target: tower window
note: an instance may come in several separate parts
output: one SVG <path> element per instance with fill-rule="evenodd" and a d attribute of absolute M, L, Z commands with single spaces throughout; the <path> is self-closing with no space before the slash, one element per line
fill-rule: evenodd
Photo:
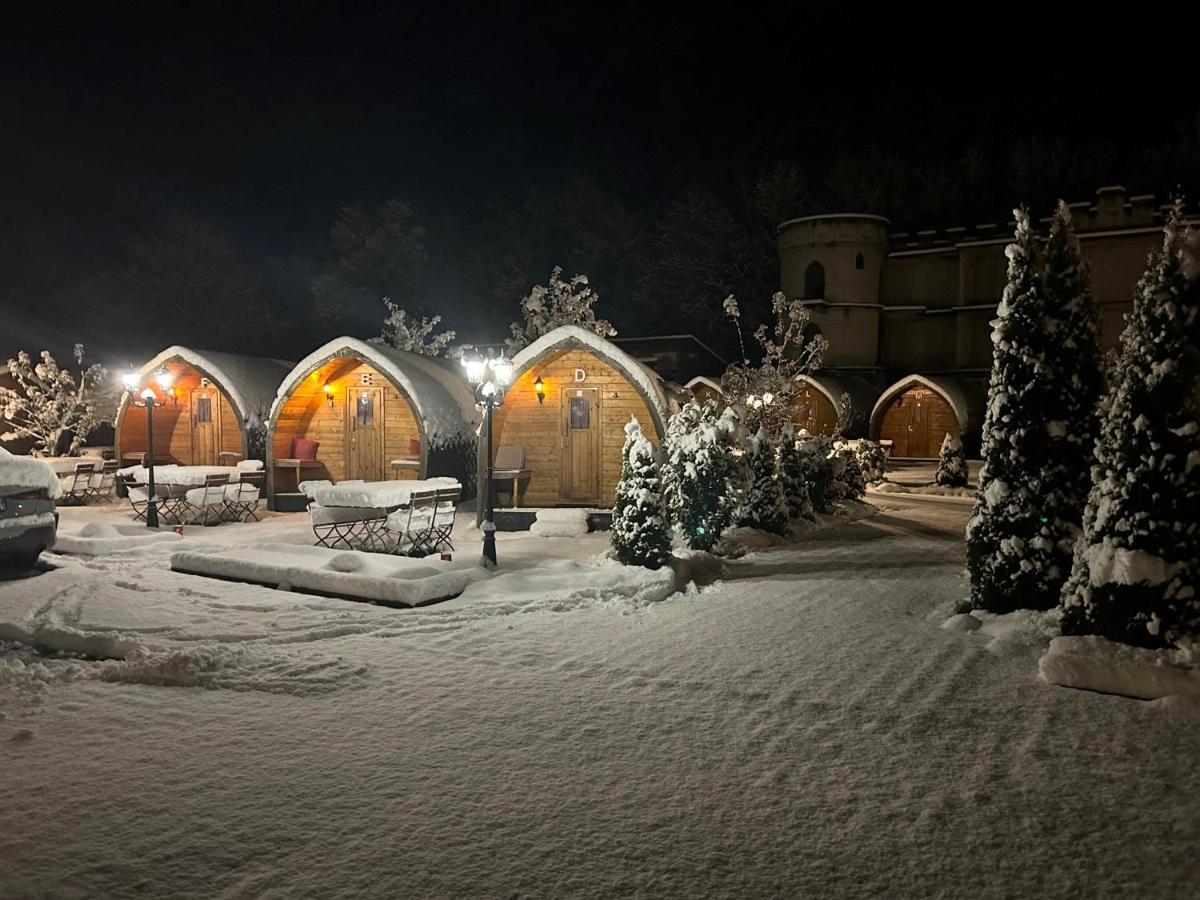
<path fill-rule="evenodd" d="M 865 268 L 865 261 L 864 256 L 862 252 L 857 252 L 855 259 L 855 267 L 857 270 L 861 270 Z"/>
<path fill-rule="evenodd" d="M 804 282 L 806 299 L 823 299 L 825 295 L 825 271 L 823 265 L 817 261 L 813 261 L 806 267 Z"/>

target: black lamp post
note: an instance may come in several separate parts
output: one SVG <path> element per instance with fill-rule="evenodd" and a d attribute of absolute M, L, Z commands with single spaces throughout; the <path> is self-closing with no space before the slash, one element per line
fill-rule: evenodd
<path fill-rule="evenodd" d="M 486 462 L 485 511 L 483 524 L 483 554 L 493 568 L 497 563 L 493 501 L 493 487 L 494 467 L 492 437 L 493 413 L 495 408 L 502 403 L 503 394 L 511 379 L 513 367 L 502 351 L 499 357 L 485 359 L 473 349 L 464 354 L 461 360 L 469 381 L 475 388 L 476 403 L 485 412 L 485 426 L 487 433 Z"/>
<path fill-rule="evenodd" d="M 139 380 L 137 372 L 130 372 L 123 377 L 124 385 L 130 396 L 130 402 L 134 407 L 147 409 L 147 484 L 148 496 L 146 512 L 146 524 L 148 528 L 155 528 L 159 526 L 157 506 L 154 466 L 153 426 L 153 410 L 164 405 L 165 401 L 160 402 L 153 388 L 147 387 L 141 392 L 139 400 L 135 392 Z M 165 391 L 169 389 L 172 378 L 165 368 L 158 372 L 156 376 Z"/>

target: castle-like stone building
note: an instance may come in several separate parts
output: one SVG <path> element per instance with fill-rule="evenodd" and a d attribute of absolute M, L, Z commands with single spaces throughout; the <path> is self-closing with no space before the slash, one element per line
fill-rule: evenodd
<path fill-rule="evenodd" d="M 789 298 L 804 298 L 812 310 L 814 326 L 830 341 L 824 369 L 809 380 L 798 421 L 816 431 L 830 431 L 837 418 L 834 407 L 845 393 L 851 396 L 858 433 L 892 441 L 894 457 L 935 457 L 946 432 L 963 436 L 969 453 L 977 453 L 992 352 L 990 326 L 1006 281 L 1005 247 L 1016 223 L 1010 221 L 908 233 L 890 231 L 888 219 L 864 214 L 833 214 L 792 219 L 777 226 L 782 289 Z M 1105 346 L 1116 344 L 1149 253 L 1161 244 L 1163 210 L 1152 195 L 1129 196 L 1123 187 L 1101 187 L 1095 201 L 1071 204 L 1075 227 L 1100 307 Z"/>

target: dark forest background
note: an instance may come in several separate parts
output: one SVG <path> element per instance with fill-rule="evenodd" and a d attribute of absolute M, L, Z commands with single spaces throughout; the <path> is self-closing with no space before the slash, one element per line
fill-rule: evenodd
<path fill-rule="evenodd" d="M 1040 29 L 972 26 L 950 13 L 814 4 L 751 3 L 719 9 L 615 2 L 601 5 L 333 4 L 53 9 L 16 13 L 0 40 L 5 140 L 0 145 L 0 354 L 85 342 L 103 357 L 137 360 L 170 343 L 295 358 L 337 333 L 378 334 L 385 294 L 415 314 L 441 314 L 462 340 L 498 340 L 516 316 L 519 298 L 557 266 L 588 273 L 601 298 L 597 311 L 626 334 L 695 332 L 728 353 L 732 336 L 720 318 L 720 301 L 735 292 L 753 318 L 779 284 L 774 227 L 789 217 L 836 210 L 885 214 L 897 231 L 1004 220 L 1018 201 L 1045 216 L 1055 198 L 1088 199 L 1105 183 L 1158 194 L 1200 185 L 1200 93 L 1186 63 L 1151 38 L 1039 16 Z"/>

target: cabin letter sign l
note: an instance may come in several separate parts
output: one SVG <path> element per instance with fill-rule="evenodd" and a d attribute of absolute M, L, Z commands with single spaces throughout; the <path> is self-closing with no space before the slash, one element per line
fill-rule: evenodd
<path fill-rule="evenodd" d="M 586 381 L 587 374 L 585 370 L 581 368 L 576 368 L 574 371 L 574 382 L 579 383 Z"/>

